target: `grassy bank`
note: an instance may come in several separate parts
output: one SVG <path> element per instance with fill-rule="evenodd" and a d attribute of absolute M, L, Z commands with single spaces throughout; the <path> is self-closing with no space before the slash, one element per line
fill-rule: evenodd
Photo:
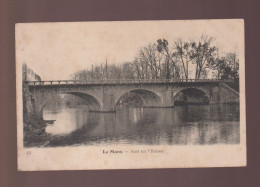
<path fill-rule="evenodd" d="M 43 146 L 47 144 L 48 142 L 49 136 L 45 131 L 46 123 L 41 119 L 36 116 L 32 116 L 28 117 L 29 116 L 24 116 L 24 127 L 23 131 L 24 135 L 24 146 L 27 147 Z"/>

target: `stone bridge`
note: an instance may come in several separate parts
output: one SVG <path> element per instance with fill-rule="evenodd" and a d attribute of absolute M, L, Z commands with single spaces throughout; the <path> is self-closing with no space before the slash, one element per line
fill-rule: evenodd
<path fill-rule="evenodd" d="M 81 81 L 73 80 L 51 81 L 30 81 L 24 82 L 25 86 L 28 88 L 33 105 L 37 114 L 38 115 L 42 116 L 43 109 L 48 100 L 58 94 L 69 94 L 77 96 L 85 100 L 88 104 L 91 111 L 108 112 L 113 112 L 122 97 L 129 93 L 135 93 L 142 101 L 144 107 L 173 107 L 175 99 L 179 93 L 185 93 L 185 91 L 191 95 L 197 91 L 202 93 L 208 99 L 208 103 L 239 103 L 239 93 L 227 85 L 227 83 L 233 80 L 218 80 L 206 79 L 204 80 L 181 80 L 177 81 L 169 80 L 89 80 Z M 195 93 L 192 97 L 196 97 Z"/>

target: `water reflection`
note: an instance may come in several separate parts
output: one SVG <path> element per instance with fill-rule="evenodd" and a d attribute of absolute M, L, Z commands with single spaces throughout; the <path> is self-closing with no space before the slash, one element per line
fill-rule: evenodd
<path fill-rule="evenodd" d="M 45 108 L 43 116 L 45 120 L 55 120 L 54 124 L 46 127 L 46 132 L 52 135 L 53 137 L 46 146 L 80 145 L 84 144 L 88 145 L 93 144 L 157 144 L 196 144 L 200 145 L 207 144 L 234 144 L 239 143 L 240 139 L 239 116 L 239 105 L 200 105 L 178 106 L 174 108 L 122 108 L 116 113 L 94 113 L 88 112 L 88 107 L 84 105 L 76 107 L 70 108 L 63 106 L 49 108 Z"/>
<path fill-rule="evenodd" d="M 48 110 L 44 110 L 43 113 L 43 118 L 46 120 L 55 120 L 54 125 L 52 126 L 47 126 L 46 128 L 46 132 L 49 133 L 56 135 L 61 135 L 70 133 L 80 128 L 85 124 L 87 124 L 88 115 L 88 111 L 86 107 L 72 108 L 67 108 L 64 106 L 57 108 L 49 108 Z"/>

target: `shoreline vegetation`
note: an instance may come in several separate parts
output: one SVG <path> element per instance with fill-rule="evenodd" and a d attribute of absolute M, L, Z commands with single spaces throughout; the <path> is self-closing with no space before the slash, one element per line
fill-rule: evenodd
<path fill-rule="evenodd" d="M 50 137 L 45 131 L 47 124 L 44 120 L 35 115 L 29 116 L 31 117 L 27 116 L 24 115 L 24 126 L 23 131 L 24 137 L 24 141 L 23 143 L 25 147 L 38 147 L 43 146 L 48 143 L 48 140 Z"/>

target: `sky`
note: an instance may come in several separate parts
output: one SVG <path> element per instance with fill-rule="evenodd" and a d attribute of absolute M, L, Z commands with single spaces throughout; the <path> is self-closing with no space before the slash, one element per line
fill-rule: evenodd
<path fill-rule="evenodd" d="M 236 52 L 242 55 L 244 48 L 243 44 L 244 40 L 244 31 L 243 20 L 233 20 L 206 20 L 164 21 L 127 21 L 105 22 L 86 22 L 34 23 L 22 23 L 16 24 L 16 63 L 19 64 L 25 63 L 40 76 L 42 80 L 65 80 L 69 79 L 70 75 L 83 69 L 90 68 L 92 64 L 97 64 L 104 63 L 107 58 L 108 64 L 117 63 L 117 64 L 132 61 L 137 54 L 140 48 L 155 42 L 159 39 L 166 38 L 169 42 L 169 46 L 176 38 L 181 38 L 185 40 L 192 39 L 197 39 L 203 34 L 217 38 L 214 44 L 219 47 L 220 51 L 225 52 Z"/>

